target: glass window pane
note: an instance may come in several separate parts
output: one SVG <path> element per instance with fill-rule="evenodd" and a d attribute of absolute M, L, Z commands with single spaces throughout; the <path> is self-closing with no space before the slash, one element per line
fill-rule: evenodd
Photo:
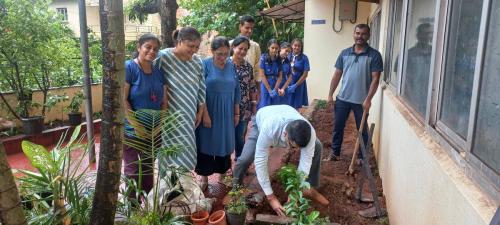
<path fill-rule="evenodd" d="M 464 139 L 467 137 L 470 107 L 476 58 L 477 49 L 482 8 L 478 4 L 476 0 L 459 0 L 453 2 L 449 36 L 448 39 L 448 50 L 446 60 L 446 68 L 444 76 L 443 91 L 441 102 L 440 120 Z"/>
<path fill-rule="evenodd" d="M 394 9 L 394 17 L 392 37 L 392 50 L 391 48 L 392 53 L 391 62 L 389 63 L 392 67 L 388 73 L 390 73 L 390 83 L 395 86 L 397 87 L 398 81 L 399 81 L 399 77 L 397 72 L 398 68 L 398 56 L 400 52 L 401 25 L 401 20 L 403 3 L 402 0 L 398 0 L 394 1 L 395 6 Z"/>
<path fill-rule="evenodd" d="M 425 115 L 428 91 L 428 87 L 431 61 L 434 24 L 436 0 L 412 0 L 410 6 L 410 12 L 406 32 L 404 65 L 403 80 L 403 96 L 416 111 L 423 116 Z"/>
<path fill-rule="evenodd" d="M 500 144 L 500 82 L 500 40 L 500 12 L 500 1 L 492 1 L 492 6 L 490 14 L 488 34 L 487 36 L 482 75 L 481 88 L 479 95 L 479 101 L 472 153 L 478 157 L 487 165 L 495 171 L 500 174 L 500 152 L 499 148 Z"/>

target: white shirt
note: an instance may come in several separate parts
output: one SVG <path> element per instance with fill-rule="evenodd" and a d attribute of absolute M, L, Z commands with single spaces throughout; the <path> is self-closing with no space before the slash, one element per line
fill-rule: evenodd
<path fill-rule="evenodd" d="M 269 149 L 271 146 L 280 147 L 287 147 L 286 140 L 284 136 L 285 128 L 289 122 L 299 119 L 310 123 L 292 107 L 287 105 L 274 105 L 261 108 L 257 113 L 256 118 L 256 123 L 259 130 L 259 134 L 256 145 L 255 158 L 255 165 L 257 178 L 265 194 L 269 195 L 273 193 L 269 177 L 268 168 L 268 163 Z M 303 148 L 301 148 L 301 152 L 298 170 L 304 172 L 307 176 L 309 174 L 315 149 L 316 134 L 314 129 L 311 124 L 311 135 L 309 143 Z"/>

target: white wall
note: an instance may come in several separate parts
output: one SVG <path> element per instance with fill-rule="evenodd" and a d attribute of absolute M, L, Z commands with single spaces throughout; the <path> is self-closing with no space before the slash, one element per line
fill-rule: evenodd
<path fill-rule="evenodd" d="M 497 207 L 498 203 L 483 193 L 473 181 L 465 175 L 464 169 L 458 166 L 433 139 L 416 120 L 389 88 L 383 89 L 383 83 L 373 99 L 369 120 L 375 123 L 374 146 L 376 152 L 379 170 L 382 181 L 389 214 L 390 224 L 396 225 L 489 225 Z M 307 80 L 310 99 L 318 98 L 325 99 L 328 93 L 330 80 L 334 69 L 334 63 L 341 50 L 353 44 L 352 33 L 354 24 L 344 23 L 343 31 L 338 34 L 332 31 L 332 16 L 333 0 L 306 0 L 304 49 L 310 60 L 311 66 L 311 72 Z M 384 57 L 386 32 L 388 25 L 388 12 L 390 0 L 381 0 L 382 14 L 381 23 L 380 44 L 379 48 Z M 379 5 L 360 2 L 358 14 L 358 22 L 365 22 Z M 327 24 L 317 25 L 311 25 L 311 19 L 325 19 Z"/>
<path fill-rule="evenodd" d="M 54 1 L 50 4 L 50 8 L 52 8 L 55 10 L 58 8 L 67 8 L 68 20 L 68 25 L 75 34 L 75 36 L 79 37 L 80 36 L 79 27 L 79 16 L 78 1 L 70 0 L 56 0 L 58 1 Z"/>
<path fill-rule="evenodd" d="M 432 138 L 413 118 L 403 104 L 394 96 L 391 90 L 387 89 L 375 95 L 373 103 L 374 107 L 370 113 L 381 120 L 376 122 L 376 129 L 380 137 L 378 148 L 378 163 L 379 173 L 381 177 L 389 215 L 390 223 L 394 225 L 488 225 L 492 218 L 498 205 L 480 190 L 465 174 L 463 169 L 458 166 Z"/>
<path fill-rule="evenodd" d="M 333 18 L 333 0 L 305 0 L 305 6 L 304 31 L 304 52 L 309 58 L 311 70 L 307 79 L 308 93 L 309 100 L 316 99 L 325 99 L 328 94 L 330 81 L 334 71 L 334 65 L 337 57 L 342 50 L 355 44 L 352 36 L 355 24 L 348 22 L 344 22 L 342 31 L 339 33 L 334 32 L 332 28 Z M 366 23 L 370 15 L 371 3 L 360 2 L 358 6 L 357 23 Z M 327 23 L 315 25 L 311 24 L 311 20 L 318 20 L 323 18 Z M 337 12 L 336 27 L 338 28 L 340 23 Z"/>

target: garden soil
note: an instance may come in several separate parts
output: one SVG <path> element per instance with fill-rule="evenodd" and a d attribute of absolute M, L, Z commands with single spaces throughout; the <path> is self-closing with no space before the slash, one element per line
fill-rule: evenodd
<path fill-rule="evenodd" d="M 356 141 L 355 136 L 357 131 L 353 114 L 351 113 L 348 120 L 344 134 L 341 156 L 339 161 L 322 161 L 321 170 L 321 181 L 319 190 L 330 202 L 329 206 L 325 207 L 315 202 L 312 203 L 313 209 L 319 211 L 322 217 L 328 216 L 331 222 L 339 223 L 343 225 L 373 225 L 388 224 L 387 219 L 370 219 L 364 218 L 358 215 L 358 211 L 372 207 L 372 204 L 358 203 L 354 197 L 355 194 L 356 178 L 345 175 L 350 163 Z M 313 113 L 311 121 L 315 129 L 317 136 L 323 144 L 323 158 L 327 157 L 331 151 L 333 123 L 334 124 L 333 108 L 331 104 L 324 109 L 318 109 Z M 273 177 L 273 189 L 281 202 L 286 202 L 288 196 L 283 190 L 276 177 Z M 285 158 L 283 164 L 291 163 L 297 165 L 300 157 L 300 152 L 297 150 L 289 152 L 289 156 Z M 372 169 L 372 172 L 376 178 L 376 182 L 383 209 L 385 207 L 385 199 L 382 195 L 382 183 L 376 169 Z M 258 210 L 258 213 L 264 213 L 273 214 L 273 211 L 268 204 L 264 204 L 262 208 Z M 368 182 L 365 182 L 365 187 L 362 195 L 371 197 L 368 186 Z M 376 168 L 375 160 L 372 152 L 370 158 L 372 168 Z M 357 171 L 361 170 L 357 167 Z"/>

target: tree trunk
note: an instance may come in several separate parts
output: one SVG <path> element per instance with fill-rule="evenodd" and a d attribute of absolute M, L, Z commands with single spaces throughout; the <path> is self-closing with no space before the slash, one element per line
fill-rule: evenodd
<path fill-rule="evenodd" d="M 10 167 L 8 163 L 6 153 L 3 144 L 0 143 L 0 224 L 9 225 L 25 225 L 27 224 L 25 216 L 22 208 L 21 201 L 15 181 Z"/>
<path fill-rule="evenodd" d="M 163 47 L 174 47 L 174 41 L 172 37 L 172 32 L 176 29 L 177 25 L 176 14 L 178 7 L 177 1 L 175 0 L 161 0 L 160 14 L 161 22 L 161 39 Z"/>
<path fill-rule="evenodd" d="M 124 83 L 125 56 L 123 4 L 123 0 L 99 0 L 100 12 L 100 17 L 102 40 L 103 62 L 103 118 L 102 123 L 100 153 L 94 197 L 90 224 L 95 225 L 113 225 L 116 210 L 120 179 L 122 160 L 122 150 L 124 131 L 123 123 L 124 119 L 124 108 L 122 102 L 122 87 Z"/>

